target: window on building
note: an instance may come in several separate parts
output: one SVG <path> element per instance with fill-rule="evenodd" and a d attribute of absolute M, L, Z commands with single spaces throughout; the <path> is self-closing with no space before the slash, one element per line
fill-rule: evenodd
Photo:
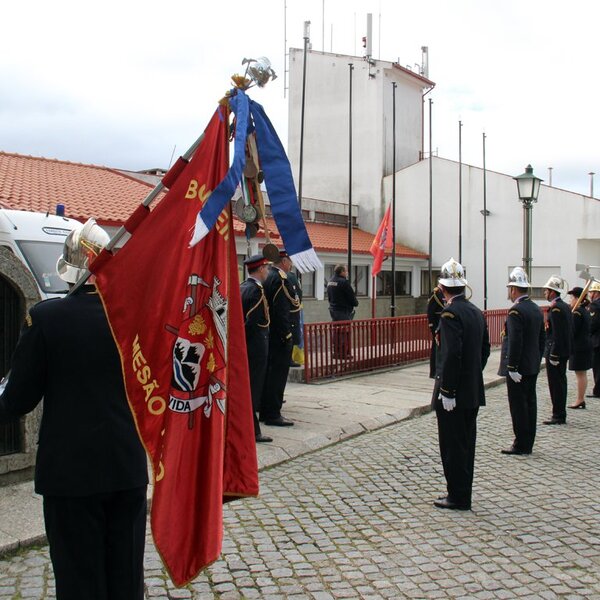
<path fill-rule="evenodd" d="M 412 285 L 412 273 L 409 271 L 396 271 L 395 278 L 395 296 L 407 296 L 411 295 Z M 376 278 L 376 290 L 377 296 L 391 296 L 392 286 L 392 271 L 381 271 Z"/>
<path fill-rule="evenodd" d="M 358 265 L 352 267 L 353 274 L 352 275 L 352 284 L 354 289 L 357 296 L 368 296 L 368 266 L 364 265 Z"/>
<path fill-rule="evenodd" d="M 368 266 L 364 265 L 352 265 L 352 272 L 351 282 L 357 296 L 368 296 L 368 281 L 369 273 Z M 326 289 L 328 281 L 333 277 L 336 264 L 326 264 L 324 267 L 324 279 L 325 289 Z"/>
<path fill-rule="evenodd" d="M 428 269 L 421 269 L 421 296 L 427 296 L 431 295 L 433 289 L 437 283 L 440 271 L 440 267 L 432 267 L 432 282 L 429 281 L 429 273 Z"/>
<path fill-rule="evenodd" d="M 315 298 L 316 278 L 316 272 L 301 274 L 301 278 L 302 298 Z"/>

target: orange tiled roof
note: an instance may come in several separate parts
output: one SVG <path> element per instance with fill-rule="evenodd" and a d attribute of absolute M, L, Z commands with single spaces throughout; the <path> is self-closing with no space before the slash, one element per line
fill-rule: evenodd
<path fill-rule="evenodd" d="M 56 203 L 65 204 L 67 216 L 83 221 L 92 216 L 102 225 L 122 225 L 153 187 L 116 170 L 105 167 L 9 153 L 0 151 L 0 206 L 7 208 L 41 212 L 54 211 Z M 345 226 L 307 222 L 306 226 L 313 245 L 317 251 L 343 253 L 347 252 L 347 230 Z M 353 231 L 353 254 L 368 254 L 375 235 L 355 227 Z M 428 255 L 397 243 L 396 256 L 423 259 Z M 281 244 L 281 239 L 273 220 L 269 218 L 267 223 L 275 244 Z M 235 234 L 241 236 L 245 234 L 245 225 L 236 218 L 234 222 Z M 258 237 L 264 238 L 262 227 Z"/>
<path fill-rule="evenodd" d="M 0 152 L 0 205 L 11 209 L 43 212 L 54 211 L 56 204 L 61 203 L 65 205 L 67 216 L 84 221 L 93 216 L 102 225 L 121 225 L 153 188 L 149 185 L 106 167 Z"/>

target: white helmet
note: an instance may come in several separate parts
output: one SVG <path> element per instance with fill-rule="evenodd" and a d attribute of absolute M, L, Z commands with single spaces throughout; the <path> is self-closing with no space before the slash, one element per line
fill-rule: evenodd
<path fill-rule="evenodd" d="M 600 292 L 600 282 L 596 281 L 594 281 L 590 286 L 588 291 L 591 293 L 594 292 Z"/>
<path fill-rule="evenodd" d="M 543 287 L 544 288 L 555 291 L 559 294 L 561 294 L 567 291 L 568 287 L 566 280 L 561 277 L 556 275 L 552 275 L 547 282 Z"/>
<path fill-rule="evenodd" d="M 99 226 L 92 217 L 86 223 L 71 231 L 67 236 L 65 240 L 62 253 L 57 262 L 57 271 L 59 276 L 65 281 L 73 284 L 77 282 L 87 269 L 89 264 L 101 251 L 108 243 L 110 239 L 109 235 Z"/>
<path fill-rule="evenodd" d="M 452 258 L 442 266 L 439 281 L 440 284 L 446 287 L 463 287 L 467 285 L 467 281 L 464 274 L 464 267 L 454 259 Z"/>
<path fill-rule="evenodd" d="M 511 272 L 509 276 L 509 281 L 507 287 L 529 288 L 530 284 L 529 284 L 527 275 L 522 267 L 515 267 Z"/>

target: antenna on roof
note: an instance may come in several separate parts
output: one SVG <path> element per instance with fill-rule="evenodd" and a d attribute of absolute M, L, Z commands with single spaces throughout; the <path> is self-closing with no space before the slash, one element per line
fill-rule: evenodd
<path fill-rule="evenodd" d="M 167 169 L 167 172 L 171 166 L 176 149 L 176 143 L 173 148 L 173 150 L 170 159 Z"/>

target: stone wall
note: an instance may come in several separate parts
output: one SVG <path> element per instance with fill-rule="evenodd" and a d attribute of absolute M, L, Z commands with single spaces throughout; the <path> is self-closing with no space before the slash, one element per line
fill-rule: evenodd
<path fill-rule="evenodd" d="M 0 457 L 0 485 L 27 478 L 31 476 L 35 462 L 35 457 L 37 446 L 37 439 L 42 410 L 40 404 L 34 411 L 21 419 L 21 452 Z M 19 320 L 23 322 L 26 313 L 33 305 L 42 300 L 36 283 L 31 273 L 13 253 L 10 249 L 0 246 L 0 275 L 10 284 L 20 297 L 21 301 Z"/>

